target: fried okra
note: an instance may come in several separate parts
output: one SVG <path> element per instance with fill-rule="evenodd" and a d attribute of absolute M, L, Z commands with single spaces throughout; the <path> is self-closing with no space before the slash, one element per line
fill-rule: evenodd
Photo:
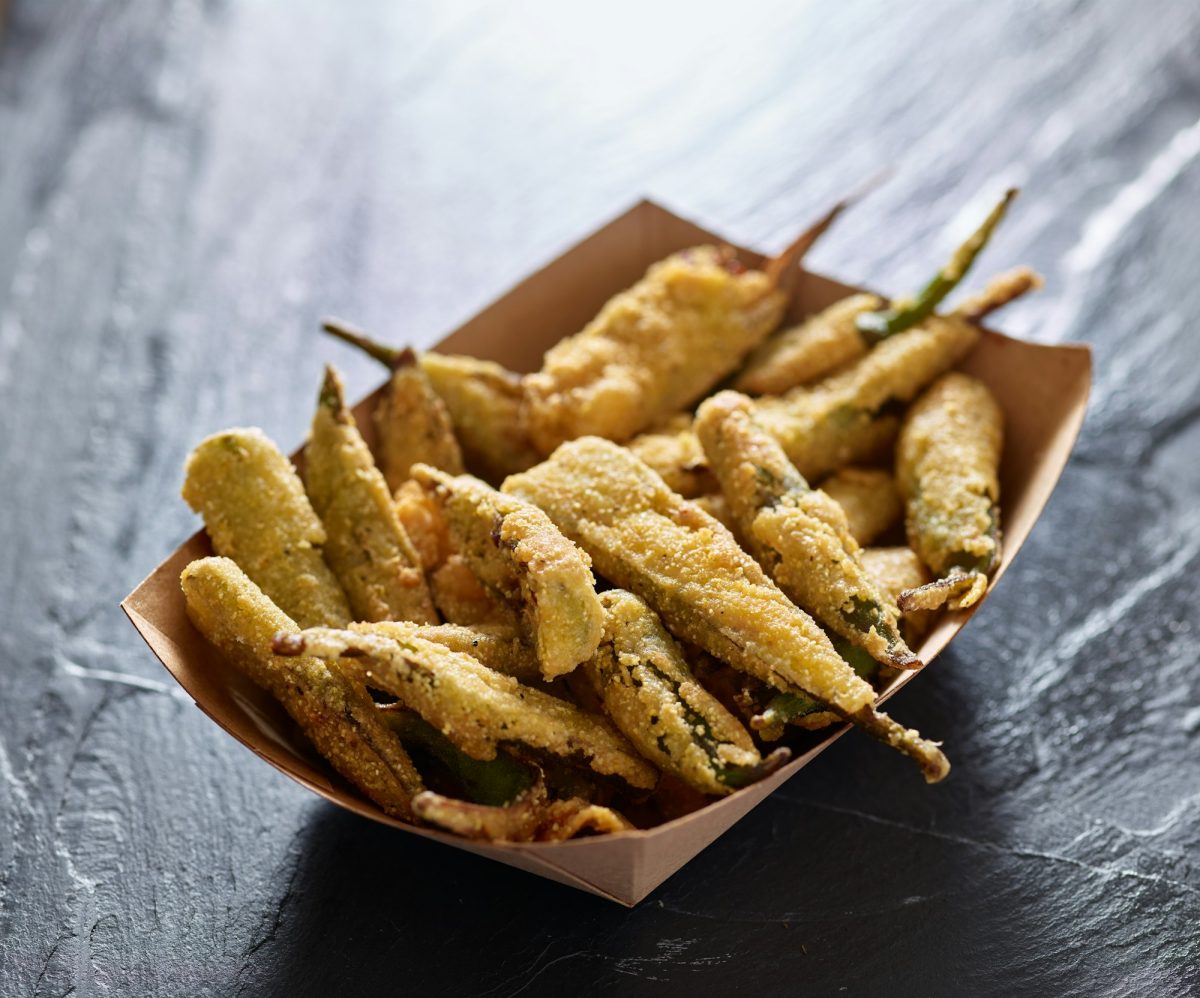
<path fill-rule="evenodd" d="M 632 786 L 647 789 L 656 785 L 657 773 L 607 720 L 491 669 L 472 657 L 416 636 L 320 628 L 280 635 L 273 645 L 277 656 L 308 655 L 333 662 L 360 681 L 395 696 L 474 759 L 494 759 L 499 744 L 518 744 L 570 759 L 580 759 L 600 774 L 620 777 Z"/>
<path fill-rule="evenodd" d="M 823 631 L 785 596 L 720 523 L 667 488 L 660 478 L 626 449 L 599 438 L 587 437 L 562 445 L 547 461 L 504 482 L 504 490 L 538 504 L 567 535 L 588 552 L 601 575 L 642 598 L 656 611 L 673 634 L 782 691 L 807 693 L 917 761 L 928 781 L 940 780 L 950 766 L 938 748 L 874 709 L 874 690 L 836 653 Z"/>
<path fill-rule="evenodd" d="M 304 487 L 290 462 L 259 429 L 231 429 L 206 438 L 191 452 L 187 461 L 182 496 L 192 509 L 201 514 L 216 554 L 233 559 L 284 613 L 304 626 L 346 624 L 352 617 L 345 593 L 321 554 L 328 535 L 305 494 Z"/>
<path fill-rule="evenodd" d="M 390 492 L 344 401 L 342 381 L 333 367 L 327 367 L 306 451 L 305 483 L 310 500 L 326 529 L 325 556 L 347 594 L 355 620 L 402 619 L 434 624 L 437 620 L 418 554 L 399 520 Z"/>
<path fill-rule="evenodd" d="M 910 409 L 897 446 L 897 479 L 906 503 L 906 526 L 911 547 L 941 580 L 901 598 L 906 607 L 930 609 L 932 599 L 948 596 L 954 609 L 972 606 L 986 591 L 988 577 L 1000 560 L 999 467 L 1003 442 L 1003 413 L 986 386 L 977 379 L 955 371 L 939 379 Z"/>
<path fill-rule="evenodd" d="M 652 266 L 636 285 L 612 298 L 584 330 L 559 342 L 546 353 L 542 369 L 524 379 L 527 425 L 535 445 L 546 455 L 562 442 L 593 433 L 620 442 L 692 405 L 739 364 L 743 357 L 775 328 L 783 314 L 787 297 L 764 272 L 744 269 L 730 252 L 706 245 L 675 254 Z"/>
<path fill-rule="evenodd" d="M 600 596 L 606 612 L 604 635 L 595 656 L 583 668 L 608 717 L 645 757 L 702 793 L 724 795 L 764 777 L 788 760 L 790 753 L 784 750 L 763 761 L 745 727 L 696 681 L 679 648 L 650 607 L 637 596 L 622 590 L 610 590 Z"/>
<path fill-rule="evenodd" d="M 591 657 L 599 643 L 604 620 L 588 558 L 536 506 L 500 492 L 470 476 L 452 476 L 424 466 L 414 468 L 414 477 L 439 506 L 457 549 L 482 585 L 517 614 L 524 634 L 536 653 L 546 679 L 566 674 Z"/>
<path fill-rule="evenodd" d="M 743 537 L 764 569 L 793 601 L 827 628 L 866 650 L 879 662 L 903 669 L 921 666 L 899 634 L 897 608 L 883 596 L 858 559 L 859 546 L 851 535 L 843 509 L 822 491 L 812 489 L 785 456 L 779 444 L 754 421 L 752 400 L 738 393 L 726 390 L 704 402 L 697 413 L 696 430 Z"/>
<path fill-rule="evenodd" d="M 278 699 L 320 752 L 337 771 L 391 816 L 412 819 L 411 798 L 425 787 L 397 736 L 384 724 L 367 690 L 334 667 L 312 657 L 281 659 L 271 653 L 275 637 L 300 631 L 296 623 L 270 600 L 233 561 L 226 558 L 207 558 L 192 562 L 180 576 L 189 616 L 196 628 L 243 673 Z"/>
<path fill-rule="evenodd" d="M 888 530 L 903 517 L 903 504 L 893 477 L 889 472 L 879 469 L 848 467 L 839 470 L 821 482 L 820 489 L 840 506 L 845 514 L 851 534 L 859 545 L 866 546 Z"/>

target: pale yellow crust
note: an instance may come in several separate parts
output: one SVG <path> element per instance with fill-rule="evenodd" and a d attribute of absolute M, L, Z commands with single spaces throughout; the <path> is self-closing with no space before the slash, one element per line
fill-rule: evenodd
<path fill-rule="evenodd" d="M 523 470 L 540 460 L 540 455 L 529 439 L 522 410 L 524 395 L 520 378 L 496 363 L 465 356 L 447 355 L 429 352 L 420 357 L 421 367 L 438 395 L 446 405 L 467 469 L 490 482 L 499 482 L 508 474 Z"/>
<path fill-rule="evenodd" d="M 694 403 L 739 364 L 743 357 L 769 334 L 781 318 L 787 300 L 764 273 L 732 267 L 730 257 L 714 247 L 699 247 L 676 254 L 652 266 L 636 285 L 612 298 L 585 330 L 558 343 L 547 352 L 541 371 L 525 378 L 527 425 L 535 445 L 546 455 L 564 441 L 593 433 L 622 442 Z"/>
<path fill-rule="evenodd" d="M 881 457 L 899 430 L 899 418 L 890 411 L 896 404 L 909 402 L 929 383 L 963 359 L 977 343 L 981 332 L 975 324 L 952 317 L 931 316 L 916 327 L 889 337 L 848 368 L 811 385 L 797 388 L 780 397 L 760 399 L 757 417 L 766 429 L 779 440 L 788 456 L 805 477 L 815 481 L 850 463 L 868 463 Z"/>
<path fill-rule="evenodd" d="M 755 557 L 782 590 L 798 605 L 826 627 L 859 646 L 881 663 L 909 667 L 919 664 L 898 634 L 899 610 L 882 594 L 859 560 L 859 546 L 851 535 L 843 509 L 823 492 L 810 489 L 772 437 L 753 420 L 754 404 L 744 395 L 727 390 L 708 399 L 697 412 L 696 430 L 740 529 Z"/>
<path fill-rule="evenodd" d="M 660 475 L 671 489 L 685 498 L 692 498 L 715 492 L 718 486 L 708 467 L 707 459 L 692 428 L 692 416 L 688 413 L 678 413 L 657 429 L 638 435 L 627 446 L 636 456 Z"/>
<path fill-rule="evenodd" d="M 397 367 L 393 372 L 388 388 L 374 409 L 373 418 L 377 429 L 379 464 L 390 490 L 395 493 L 409 477 L 412 464 L 423 463 L 457 475 L 464 470 L 461 450 L 454 434 L 452 420 L 446 404 L 436 392 L 410 350 L 403 355 L 412 361 Z"/>
<path fill-rule="evenodd" d="M 594 654 L 603 630 L 604 618 L 587 555 L 566 538 L 543 512 L 529 503 L 497 491 L 472 476 L 450 476 L 425 466 L 416 466 L 414 476 L 440 508 L 456 546 L 469 567 L 488 590 L 518 613 L 527 640 L 535 649 L 545 679 L 567 674 Z"/>
<path fill-rule="evenodd" d="M 282 659 L 271 654 L 275 635 L 300 632 L 295 622 L 269 600 L 235 563 L 225 558 L 208 558 L 192 562 L 180 576 L 189 616 L 196 628 L 250 679 L 277 698 L 333 768 L 390 815 L 411 820 L 410 798 L 424 788 L 420 777 L 396 735 L 380 720 L 374 702 L 364 688 L 321 661 L 310 657 Z"/>
<path fill-rule="evenodd" d="M 901 520 L 905 508 L 893 476 L 889 472 L 881 469 L 848 467 L 839 470 L 821 482 L 820 489 L 837 503 L 845 513 L 850 532 L 861 546 L 869 545 Z"/>
<path fill-rule="evenodd" d="M 469 656 L 490 668 L 526 683 L 537 682 L 541 677 L 538 661 L 533 651 L 521 638 L 515 626 L 503 624 L 481 624 L 470 626 L 448 623 L 436 625 L 420 625 L 409 622 L 361 622 L 350 625 L 350 630 L 399 638 L 416 636 Z"/>
<path fill-rule="evenodd" d="M 907 546 L 880 548 L 863 548 L 860 553 L 860 559 L 864 567 L 887 597 L 898 604 L 902 593 L 924 586 L 931 581 L 931 575 L 918 555 Z M 911 610 L 905 609 L 902 613 L 906 637 L 910 641 L 924 633 L 930 624 L 929 614 L 914 606 Z"/>
<path fill-rule="evenodd" d="M 999 467 L 1003 443 L 1003 415 L 991 392 L 979 380 L 957 372 L 944 375 L 910 408 L 897 448 L 897 480 L 907 505 L 906 523 L 910 545 L 936 575 L 945 575 L 956 569 L 969 570 L 963 559 L 978 563 L 981 570 L 988 571 L 999 558 L 999 526 L 994 522 L 999 495 Z"/>
<path fill-rule="evenodd" d="M 327 532 L 324 554 L 347 595 L 355 620 L 411 620 L 423 623 L 438 622 L 418 554 L 399 521 L 391 493 L 344 402 L 340 377 L 329 367 L 305 452 L 306 465 L 305 484 L 310 499 Z"/>
<path fill-rule="evenodd" d="M 282 611 L 304 626 L 346 624 L 352 615 L 341 586 L 322 556 L 321 548 L 326 542 L 326 532 L 305 494 L 304 487 L 290 462 L 259 428 L 230 429 L 206 438 L 191 453 L 187 461 L 182 496 L 192 509 L 201 514 L 216 554 L 233 559 Z"/>
<path fill-rule="evenodd" d="M 855 323 L 859 315 L 882 308 L 885 301 L 874 294 L 857 294 L 841 300 L 807 319 L 798 326 L 785 330 L 769 339 L 754 351 L 734 383 L 734 389 L 753 395 L 776 395 L 818 379 L 863 356 L 870 349 Z"/>
<path fill-rule="evenodd" d="M 484 760 L 495 758 L 498 743 L 518 743 L 569 759 L 580 759 L 598 773 L 620 777 L 632 786 L 649 789 L 657 783 L 657 773 L 605 719 L 585 712 L 567 701 L 532 688 L 463 654 L 416 636 L 385 635 L 319 628 L 303 631 L 292 648 L 309 655 L 338 662 L 340 668 L 371 686 L 392 694 L 436 728 L 468 756 Z"/>
<path fill-rule="evenodd" d="M 747 730 L 694 677 L 679 648 L 650 607 L 641 598 L 622 590 L 611 590 L 600 596 L 606 612 L 605 634 L 594 658 L 583 668 L 609 718 L 645 757 L 664 771 L 672 773 L 703 794 L 728 795 L 737 787 L 724 777 L 729 769 L 760 767 L 762 760 Z"/>
<path fill-rule="evenodd" d="M 720 523 L 667 488 L 660 478 L 627 450 L 601 438 L 587 437 L 561 446 L 548 461 L 506 481 L 503 490 L 541 506 L 564 533 L 590 554 L 598 571 L 611 582 L 637 594 L 653 608 L 676 637 L 693 642 L 711 654 L 781 690 L 803 690 L 850 713 L 873 702 L 875 692 L 836 654 L 824 632 L 786 597 Z"/>

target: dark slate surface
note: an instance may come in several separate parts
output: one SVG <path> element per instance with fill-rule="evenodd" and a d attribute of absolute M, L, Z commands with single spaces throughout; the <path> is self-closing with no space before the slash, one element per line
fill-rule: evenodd
<path fill-rule="evenodd" d="M 0 978 L 5 995 L 327 994 L 380 989 L 416 994 L 686 993 L 1185 995 L 1200 989 L 1200 699 L 1194 606 L 1200 597 L 1200 242 L 1200 7 L 1190 3 L 834 3 L 718 4 L 669 15 L 653 4 L 583 5 L 15 0 L 0 52 L 0 538 Z M 370 365 L 317 338 L 315 316 L 339 311 L 391 336 L 428 344 L 522 275 L 644 192 L 743 240 L 775 248 L 835 195 L 887 162 L 900 172 L 819 247 L 815 267 L 892 290 L 912 287 L 1005 182 L 1026 192 L 988 257 L 991 267 L 1026 260 L 1047 274 L 1048 290 L 1005 313 L 1005 328 L 1039 340 L 1084 339 L 1095 346 L 1098 382 L 1078 453 L 1014 571 L 949 653 L 894 703 L 896 715 L 945 740 L 956 769 L 947 784 L 927 790 L 904 762 L 861 737 L 847 737 L 633 912 L 337 812 L 252 758 L 176 692 L 116 608 L 121 595 L 195 527 L 177 492 L 187 446 L 222 425 L 256 423 L 289 446 L 302 436 L 321 359 L 336 358 L 358 392 L 378 380 Z"/>

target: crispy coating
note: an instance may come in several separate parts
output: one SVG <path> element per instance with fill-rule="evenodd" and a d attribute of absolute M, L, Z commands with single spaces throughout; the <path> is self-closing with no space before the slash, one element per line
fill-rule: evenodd
<path fill-rule="evenodd" d="M 473 626 L 492 624 L 518 626 L 517 613 L 485 588 L 460 554 L 453 554 L 430 574 L 429 583 L 436 607 L 446 622 L 460 625 Z"/>
<path fill-rule="evenodd" d="M 540 782 L 511 804 L 501 807 L 468 803 L 427 791 L 415 798 L 413 804 L 417 813 L 424 821 L 470 839 L 504 842 L 551 842 L 568 840 L 585 831 L 601 834 L 633 829 L 632 824 L 616 811 L 577 797 L 561 800 L 547 800 L 544 782 Z"/>
<path fill-rule="evenodd" d="M 388 814 L 411 820 L 410 799 L 423 789 L 422 780 L 395 734 L 384 725 L 367 690 L 322 661 L 309 657 L 278 659 L 272 653 L 272 642 L 279 633 L 297 634 L 299 627 L 265 595 L 233 561 L 225 558 L 207 558 L 192 562 L 180 576 L 189 617 L 200 632 L 254 682 L 275 696 L 331 765 Z"/>
<path fill-rule="evenodd" d="M 396 513 L 407 536 L 418 554 L 423 571 L 429 573 L 446 562 L 452 553 L 452 547 L 448 531 L 440 511 L 417 482 L 410 479 L 401 484 L 395 492 L 394 501 Z"/>
<path fill-rule="evenodd" d="M 629 449 L 664 479 L 668 487 L 685 498 L 693 498 L 718 491 L 719 487 L 708 467 L 707 459 L 692 428 L 692 416 L 688 413 L 678 413 L 656 430 L 640 434 L 629 443 Z"/>
<path fill-rule="evenodd" d="M 867 546 L 901 519 L 904 509 L 894 478 L 889 472 L 879 469 L 849 467 L 841 469 L 821 482 L 820 490 L 835 500 L 845 513 L 851 534 L 860 545 Z"/>
<path fill-rule="evenodd" d="M 307 447 L 305 483 L 311 503 L 326 528 L 325 556 L 345 590 L 356 620 L 404 619 L 436 624 L 436 615 L 417 552 L 401 525 L 388 487 L 345 404 L 341 379 L 331 365 L 327 370 Z"/>
<path fill-rule="evenodd" d="M 293 466 L 260 429 L 230 429 L 206 438 L 191 452 L 187 461 L 182 496 L 192 509 L 202 515 L 216 554 L 233 559 L 284 613 L 304 626 L 345 624 L 352 618 L 345 594 L 320 552 L 327 533 L 311 506 Z"/>
<path fill-rule="evenodd" d="M 527 425 L 535 445 L 546 455 L 562 442 L 593 433 L 620 442 L 690 406 L 735 368 L 744 356 L 773 330 L 782 316 L 787 298 L 764 272 L 741 269 L 729 253 L 707 245 L 677 253 L 652 266 L 636 285 L 612 298 L 584 330 L 559 342 L 547 352 L 541 371 L 525 378 Z"/>
<path fill-rule="evenodd" d="M 902 593 L 922 586 L 930 581 L 930 574 L 917 554 L 906 546 L 880 548 L 864 548 L 860 553 L 860 559 L 865 569 L 876 581 L 883 593 L 898 605 Z M 906 638 L 912 640 L 922 635 L 929 625 L 929 615 L 915 608 L 901 610 Z"/>
<path fill-rule="evenodd" d="M 705 512 L 721 523 L 737 537 L 737 526 L 728 503 L 723 494 L 718 492 L 697 497 L 692 501 Z"/>
<path fill-rule="evenodd" d="M 593 436 L 562 445 L 549 460 L 505 482 L 504 490 L 538 504 L 563 531 L 591 555 L 598 571 L 613 583 L 634 592 L 654 608 L 675 636 L 695 643 L 713 655 L 781 690 L 803 689 L 850 712 L 872 704 L 874 691 L 837 656 L 824 632 L 779 589 L 719 522 L 669 490 L 657 475 L 624 448 Z"/>
<path fill-rule="evenodd" d="M 953 315 L 969 321 L 980 321 L 992 312 L 1031 291 L 1039 289 L 1043 286 L 1044 282 L 1041 276 L 1027 266 L 1020 266 L 994 276 L 982 290 L 964 299 L 953 311 Z"/>
<path fill-rule="evenodd" d="M 695 427 L 743 536 L 760 564 L 792 600 L 827 628 L 866 650 L 878 661 L 903 669 L 921 665 L 900 637 L 897 607 L 880 592 L 858 558 L 859 546 L 850 533 L 843 509 L 821 490 L 812 490 L 789 462 L 779 444 L 753 420 L 754 404 L 745 395 L 725 390 L 700 405 Z"/>
<path fill-rule="evenodd" d="M 604 612 L 597 597 L 589 558 L 564 536 L 541 510 L 529 503 L 497 491 L 472 476 L 451 476 L 425 466 L 416 466 L 414 477 L 440 507 L 457 547 L 469 567 L 488 590 L 518 613 L 524 635 L 534 648 L 546 680 L 567 674 L 594 654 L 604 627 Z"/>
<path fill-rule="evenodd" d="M 702 793 L 725 795 L 766 775 L 791 756 L 785 752 L 765 765 L 745 727 L 696 681 L 679 648 L 656 615 L 639 597 L 622 590 L 611 590 L 600 596 L 606 612 L 605 635 L 594 658 L 583 668 L 610 719 L 646 758 Z"/>
<path fill-rule="evenodd" d="M 993 571 L 1000 557 L 999 518 L 999 469 L 1003 440 L 1003 413 L 984 383 L 957 371 L 943 376 L 913 405 L 907 417 L 897 447 L 897 480 L 906 503 L 906 526 L 910 544 L 936 576 L 977 573 L 984 576 Z M 984 586 L 973 585 L 965 595 L 955 594 L 957 607 L 971 606 L 982 594 Z"/>
<path fill-rule="evenodd" d="M 412 350 L 399 352 L 387 390 L 376 406 L 373 415 L 377 431 L 379 463 L 390 490 L 395 493 L 409 478 L 411 465 L 423 463 L 454 474 L 463 473 L 463 459 L 447 406 L 434 389 Z"/>
<path fill-rule="evenodd" d="M 343 670 L 370 685 L 391 694 L 448 737 L 461 750 L 476 759 L 494 759 L 499 743 L 518 743 L 567 758 L 581 758 L 599 774 L 618 776 L 634 787 L 652 788 L 658 774 L 604 718 L 589 714 L 566 701 L 527 686 L 488 667 L 469 656 L 419 637 L 316 628 L 297 635 L 285 634 L 275 644 L 276 654 L 306 654 L 338 662 Z"/>
<path fill-rule="evenodd" d="M 874 294 L 856 294 L 843 299 L 768 340 L 754 351 L 734 383 L 735 390 L 754 395 L 776 395 L 813 381 L 863 356 L 870 347 L 855 325 L 859 315 L 881 308 L 884 300 Z"/>
<path fill-rule="evenodd" d="M 522 413 L 523 391 L 520 377 L 493 362 L 469 357 L 428 352 L 420 357 L 421 368 L 449 411 L 455 434 L 468 469 L 490 482 L 499 482 L 507 475 L 528 468 L 540 460 L 540 455 L 530 441 Z"/>
<path fill-rule="evenodd" d="M 926 385 L 959 362 L 977 343 L 981 331 L 973 324 L 954 317 L 930 316 L 918 325 L 887 338 L 850 367 L 812 385 L 799 387 L 780 397 L 761 399 L 758 410 L 759 421 L 782 445 L 789 458 L 807 479 L 817 480 L 847 464 L 873 461 L 889 446 L 899 428 L 899 419 L 892 411 L 897 404 L 910 402 Z"/>
<path fill-rule="evenodd" d="M 522 641 L 515 627 L 502 624 L 482 624 L 471 627 L 450 623 L 435 625 L 420 625 L 409 622 L 352 623 L 351 630 L 400 638 L 416 636 L 470 656 L 490 668 L 528 683 L 541 679 L 539 666 L 533 650 Z"/>

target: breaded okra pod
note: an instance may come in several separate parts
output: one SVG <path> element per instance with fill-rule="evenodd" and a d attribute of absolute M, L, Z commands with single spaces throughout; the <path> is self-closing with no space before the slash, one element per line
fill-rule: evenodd
<path fill-rule="evenodd" d="M 523 470 L 538 462 L 541 456 L 529 438 L 522 411 L 524 396 L 520 377 L 496 363 L 475 358 L 430 352 L 420 355 L 421 366 L 437 393 L 446 404 L 468 469 L 487 481 L 498 484 L 508 474 Z"/>
<path fill-rule="evenodd" d="M 850 533 L 843 509 L 821 490 L 813 490 L 791 464 L 778 443 L 753 420 L 754 403 L 746 396 L 725 390 L 705 401 L 697 412 L 696 431 L 746 542 L 759 563 L 793 601 L 827 628 L 866 650 L 877 661 L 898 668 L 917 668 L 921 665 L 899 635 L 899 611 L 880 591 L 859 560 L 859 546 Z"/>
<path fill-rule="evenodd" d="M 762 778 L 787 761 L 791 753 L 784 749 L 763 760 L 748 731 L 694 677 L 679 648 L 650 607 L 637 596 L 622 590 L 610 590 L 600 596 L 606 612 L 604 636 L 594 657 L 583 669 L 610 719 L 646 758 L 704 794 L 725 795 Z"/>
<path fill-rule="evenodd" d="M 719 522 L 669 490 L 657 475 L 624 448 L 592 436 L 562 445 L 547 461 L 506 481 L 503 489 L 539 505 L 563 531 L 590 554 L 599 573 L 647 601 L 675 636 L 700 646 L 710 654 L 782 691 L 807 692 L 916 760 L 930 782 L 943 778 L 949 765 L 935 745 L 920 739 L 874 709 L 874 691 L 835 652 L 824 632 L 780 590 Z"/>
<path fill-rule="evenodd" d="M 594 654 L 604 627 L 604 613 L 597 596 L 588 556 L 562 534 L 545 513 L 532 504 L 499 492 L 472 476 L 451 476 L 420 464 L 414 468 L 414 477 L 439 506 L 458 550 L 480 583 L 517 613 L 527 641 L 534 649 L 546 680 L 568 673 Z"/>
<path fill-rule="evenodd" d="M 744 356 L 773 330 L 782 316 L 788 298 L 763 271 L 744 269 L 730 251 L 705 245 L 677 253 L 652 266 L 636 285 L 612 298 L 584 330 L 547 350 L 542 369 L 524 379 L 527 424 L 533 441 L 543 454 L 549 454 L 558 444 L 591 433 L 622 442 L 694 403 L 738 365 Z"/>
<path fill-rule="evenodd" d="M 501 624 L 467 626 L 451 623 L 435 625 L 420 625 L 407 622 L 386 621 L 351 624 L 351 630 L 401 638 L 414 636 L 426 639 L 454 651 L 469 655 L 490 668 L 528 683 L 541 680 L 540 668 L 533 650 L 521 640 L 515 627 Z"/>
<path fill-rule="evenodd" d="M 181 495 L 193 510 L 201 514 L 216 554 L 233 559 L 284 613 L 304 626 L 346 624 L 352 617 L 345 593 L 320 552 L 327 539 L 326 530 L 315 513 L 292 464 L 258 428 L 228 430 L 206 438 L 189 454 Z"/>
<path fill-rule="evenodd" d="M 392 370 L 389 384 L 374 408 L 373 419 L 376 428 L 378 463 L 390 489 L 394 494 L 410 476 L 409 470 L 413 464 L 423 463 L 457 475 L 464 470 L 461 450 L 454 434 L 450 414 L 444 402 L 434 390 L 412 348 L 392 349 L 372 341 L 362 332 L 337 319 L 329 318 L 323 320 L 324 331 L 362 350 Z"/>
<path fill-rule="evenodd" d="M 419 637 L 320 628 L 280 635 L 273 645 L 277 655 L 309 655 L 339 663 L 340 668 L 360 681 L 397 697 L 474 759 L 493 759 L 500 744 L 520 744 L 570 759 L 580 759 L 598 773 L 620 777 L 634 787 L 651 789 L 657 782 L 657 773 L 606 719 L 585 712 L 566 701 L 527 686 L 480 663 L 473 658 Z"/>
<path fill-rule="evenodd" d="M 957 250 L 949 262 L 916 296 L 893 303 L 889 308 L 879 296 L 864 293 L 848 297 L 766 342 L 753 354 L 734 385 L 736 389 L 754 395 L 778 394 L 816 379 L 862 356 L 881 339 L 914 325 L 932 313 L 936 307 L 962 280 L 1002 219 L 1017 191 L 1010 189 L 977 230 Z"/>
<path fill-rule="evenodd" d="M 629 830 L 633 825 L 615 810 L 576 797 L 559 800 L 548 799 L 543 781 L 539 781 L 512 803 L 504 806 L 489 806 L 464 802 L 427 791 L 415 798 L 413 804 L 417 814 L 426 822 L 470 839 L 507 842 L 542 842 L 565 841 L 585 831 L 601 834 Z"/>
<path fill-rule="evenodd" d="M 661 475 L 670 489 L 686 498 L 693 498 L 716 492 L 719 488 L 708 467 L 707 459 L 692 429 L 692 417 L 690 413 L 678 413 L 657 429 L 640 434 L 628 443 L 629 449 L 641 460 Z"/>
<path fill-rule="evenodd" d="M 349 598 L 355 620 L 411 620 L 423 623 L 438 622 L 418 554 L 400 522 L 390 492 L 344 401 L 341 379 L 332 365 L 327 367 L 306 451 L 305 485 L 311 502 L 326 529 L 325 556 Z"/>
<path fill-rule="evenodd" d="M 903 504 L 893 477 L 889 472 L 879 469 L 848 467 L 839 470 L 821 482 L 819 488 L 841 507 L 846 516 L 850 532 L 859 545 L 866 546 L 898 522 L 903 514 Z"/>
<path fill-rule="evenodd" d="M 988 577 L 1000 560 L 999 466 L 1003 442 L 1003 412 L 983 382 L 956 371 L 936 381 L 909 410 L 897 447 L 897 479 L 906 503 L 906 526 L 910 545 L 941 580 L 901 596 L 905 609 L 928 609 L 947 595 L 955 609 L 970 607 L 986 592 Z"/>
<path fill-rule="evenodd" d="M 368 691 L 335 668 L 309 656 L 283 660 L 271 653 L 275 636 L 299 632 L 296 623 L 270 600 L 233 561 L 226 558 L 207 558 L 192 562 L 180 576 L 189 617 L 200 632 L 228 658 L 233 665 L 278 699 L 320 752 L 339 773 L 391 816 L 412 819 L 411 798 L 425 787 L 397 736 L 384 724 Z"/>

